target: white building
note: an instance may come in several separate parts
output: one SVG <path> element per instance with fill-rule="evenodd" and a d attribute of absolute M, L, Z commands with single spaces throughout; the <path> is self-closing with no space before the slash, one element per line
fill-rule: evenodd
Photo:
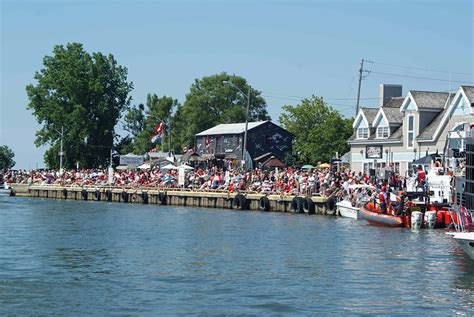
<path fill-rule="evenodd" d="M 410 163 L 426 155 L 435 153 L 444 154 L 455 151 L 464 151 L 466 146 L 464 141 L 466 134 L 474 120 L 471 106 L 474 101 L 474 86 L 462 86 L 454 93 L 419 91 L 410 90 L 405 97 L 393 97 L 389 99 L 381 95 L 381 100 L 388 100 L 378 108 L 361 108 L 353 123 L 354 133 L 348 141 L 350 145 L 351 170 L 368 173 L 370 169 L 380 170 L 385 169 L 394 170 L 404 176 Z"/>

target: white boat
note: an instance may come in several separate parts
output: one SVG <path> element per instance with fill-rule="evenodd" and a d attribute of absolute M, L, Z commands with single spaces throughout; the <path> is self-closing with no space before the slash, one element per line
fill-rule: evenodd
<path fill-rule="evenodd" d="M 360 209 L 370 198 L 369 192 L 376 189 L 372 186 L 364 184 L 358 184 L 356 185 L 351 185 L 347 188 L 351 194 L 350 196 L 346 196 L 343 200 L 339 201 L 336 205 L 337 210 L 341 217 L 351 218 L 358 220 L 363 218 L 360 213 Z M 352 196 L 352 201 L 350 200 Z"/>
<path fill-rule="evenodd" d="M 352 203 L 348 200 L 345 199 L 335 204 L 341 217 L 351 218 L 357 220 L 362 219 L 359 212 L 360 208 L 352 206 Z"/>
<path fill-rule="evenodd" d="M 461 247 L 467 254 L 470 258 L 474 260 L 474 232 L 458 232 L 453 235 L 454 239 L 458 242 Z"/>
<path fill-rule="evenodd" d="M 455 206 L 451 212 L 452 224 L 453 222 L 456 232 L 447 232 L 447 234 L 452 236 L 459 244 L 463 250 L 467 253 L 470 258 L 474 260 L 474 226 L 473 224 L 474 212 L 468 210 L 463 206 Z"/>

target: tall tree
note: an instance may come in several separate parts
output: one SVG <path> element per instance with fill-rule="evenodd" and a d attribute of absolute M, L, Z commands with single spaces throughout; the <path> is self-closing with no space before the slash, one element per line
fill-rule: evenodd
<path fill-rule="evenodd" d="M 151 143 L 150 139 L 153 135 L 153 130 L 155 126 L 161 122 L 163 122 L 164 127 L 163 142 L 164 147 L 163 150 L 168 151 L 169 126 L 173 110 L 180 106 L 178 100 L 165 96 L 159 97 L 155 94 L 148 94 L 147 96 L 146 107 L 142 106 L 137 108 L 131 108 L 125 116 L 125 120 L 124 129 L 131 133 L 131 135 L 133 142 L 133 151 L 137 154 L 142 154 L 148 151 L 154 147 L 161 149 L 161 142 L 155 145 Z"/>
<path fill-rule="evenodd" d="M 13 160 L 14 156 L 13 152 L 8 146 L 4 145 L 0 147 L 0 171 L 2 170 L 6 170 L 11 168 L 15 165 L 15 161 Z"/>
<path fill-rule="evenodd" d="M 247 96 L 249 86 L 246 80 L 240 76 L 230 75 L 224 72 L 222 73 L 198 79 L 191 85 L 190 90 L 182 107 L 178 107 L 173 120 L 174 124 L 173 133 L 174 143 L 177 148 L 194 145 L 194 138 L 195 134 L 219 124 L 228 123 L 244 122 L 246 114 Z M 266 109 L 266 102 L 259 91 L 251 88 L 250 100 L 249 121 L 268 120 L 270 119 Z"/>
<path fill-rule="evenodd" d="M 346 153 L 349 149 L 347 142 L 353 131 L 352 126 L 353 119 L 345 119 L 336 110 L 324 103 L 323 98 L 313 96 L 309 99 L 303 99 L 300 104 L 295 106 L 287 105 L 283 106 L 284 112 L 280 115 L 279 120 L 283 127 L 295 135 L 293 150 L 299 154 L 299 158 L 306 163 L 328 162 L 337 153 L 342 154 Z"/>
<path fill-rule="evenodd" d="M 45 153 L 45 163 L 51 168 L 57 168 L 59 164 L 60 132 L 64 126 L 64 149 L 65 153 L 64 166 L 71 169 L 78 162 L 85 167 L 94 167 L 107 164 L 115 135 L 115 127 L 124 109 L 129 105 L 131 98 L 129 94 L 133 88 L 133 84 L 127 81 L 127 69 L 117 64 L 115 58 L 110 54 L 106 56 L 101 53 L 88 54 L 80 43 L 70 43 L 65 46 L 59 45 L 54 47 L 52 56 L 45 56 L 43 60 L 44 67 L 35 74 L 36 85 L 31 84 L 26 87 L 29 102 L 28 107 L 42 127 L 36 134 L 35 144 L 39 146 L 47 144 L 52 145 Z"/>

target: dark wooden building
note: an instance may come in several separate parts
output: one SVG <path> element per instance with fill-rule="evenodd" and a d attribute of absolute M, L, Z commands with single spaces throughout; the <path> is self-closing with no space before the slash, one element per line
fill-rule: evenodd
<path fill-rule="evenodd" d="M 196 134 L 196 146 L 197 152 L 201 155 L 212 155 L 217 158 L 221 158 L 242 160 L 242 153 L 245 128 L 245 123 L 234 123 L 230 124 L 221 124 L 209 129 Z M 293 136 L 291 133 L 270 121 L 262 121 L 260 122 L 249 122 L 247 136 L 247 150 L 249 155 L 252 160 L 261 156 L 269 153 L 275 157 L 283 160 L 287 153 L 291 155 Z"/>

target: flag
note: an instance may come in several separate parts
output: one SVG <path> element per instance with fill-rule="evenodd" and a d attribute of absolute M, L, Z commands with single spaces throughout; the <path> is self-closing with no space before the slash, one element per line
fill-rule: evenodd
<path fill-rule="evenodd" d="M 156 125 L 153 131 L 154 134 L 161 136 L 163 132 L 163 121 L 160 122 L 160 123 Z"/>
<path fill-rule="evenodd" d="M 211 141 L 210 137 L 208 136 L 207 136 L 205 141 L 205 145 L 206 149 L 209 148 Z"/>
<path fill-rule="evenodd" d="M 161 135 L 157 135 L 159 134 L 152 136 L 151 141 L 152 143 L 156 143 L 160 141 L 161 139 Z"/>

